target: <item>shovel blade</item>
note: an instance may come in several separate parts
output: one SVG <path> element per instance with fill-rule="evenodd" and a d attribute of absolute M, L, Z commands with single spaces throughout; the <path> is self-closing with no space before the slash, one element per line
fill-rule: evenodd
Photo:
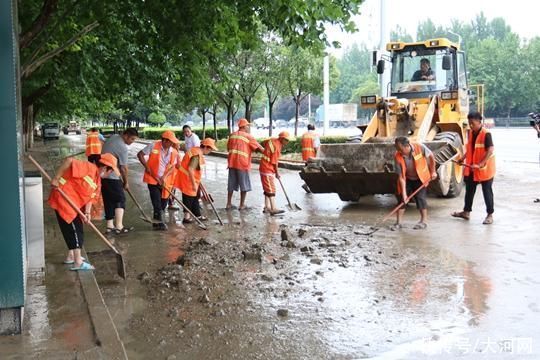
<path fill-rule="evenodd" d="M 117 270 L 117 274 L 123 279 L 126 279 L 126 266 L 123 257 L 120 253 L 117 253 L 112 250 L 101 250 L 103 251 L 93 252 L 87 252 L 88 256 L 96 256 L 100 258 L 101 259 L 113 257 L 115 258 Z"/>

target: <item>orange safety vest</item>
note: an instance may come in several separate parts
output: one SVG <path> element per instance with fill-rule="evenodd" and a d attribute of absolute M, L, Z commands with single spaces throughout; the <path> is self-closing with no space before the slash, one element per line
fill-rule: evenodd
<path fill-rule="evenodd" d="M 169 162 L 165 168 L 165 172 L 167 175 L 164 179 L 164 188 L 162 192 L 162 198 L 168 198 L 172 189 L 174 183 L 175 177 L 175 173 L 174 168 L 175 162 L 178 156 L 177 150 L 172 147 L 169 148 L 171 152 Z M 154 176 L 157 176 L 159 169 L 160 162 L 162 150 L 162 145 L 161 140 L 154 142 L 154 146 L 148 158 L 147 163 Z M 158 183 L 149 173 L 145 171 L 143 178 L 143 182 L 154 185 Z"/>
<path fill-rule="evenodd" d="M 70 167 L 62 175 L 59 181 L 59 187 L 73 202 L 80 210 L 85 205 L 91 201 L 95 204 L 99 199 L 101 184 L 101 180 L 97 166 L 95 164 L 85 161 L 73 159 Z M 53 189 L 49 196 L 48 202 L 51 208 L 55 209 L 66 222 L 71 223 L 77 217 L 77 213 L 56 189 Z"/>
<path fill-rule="evenodd" d="M 472 143 L 473 135 L 472 129 L 468 131 L 468 140 L 466 156 L 466 164 L 471 165 L 478 165 L 480 161 L 486 156 L 485 141 L 485 135 L 490 132 L 482 126 L 474 144 Z M 474 182 L 483 182 L 491 179 L 495 176 L 496 168 L 495 157 L 494 154 L 487 160 L 485 167 L 473 170 L 468 167 L 464 167 L 464 176 L 469 176 L 472 170 Z"/>
<path fill-rule="evenodd" d="M 230 168 L 247 171 L 251 169 L 251 164 L 252 150 L 249 144 L 254 140 L 252 136 L 248 133 L 242 131 L 238 131 L 233 133 L 229 136 L 227 145 L 228 153 L 228 168 Z"/>
<path fill-rule="evenodd" d="M 196 196 L 201 179 L 202 175 L 201 169 L 205 164 L 205 160 L 204 155 L 200 147 L 193 147 L 186 152 L 182 160 L 175 183 L 175 187 L 181 190 L 182 193 L 191 196 Z M 194 176 L 196 185 L 194 188 L 191 182 L 189 175 L 189 164 L 191 160 L 195 155 L 199 157 L 199 168 L 194 170 Z"/>
<path fill-rule="evenodd" d="M 315 158 L 316 156 L 315 141 L 314 141 L 317 136 L 317 135 L 308 131 L 302 137 L 301 141 L 302 155 L 303 161 L 307 161 L 310 158 Z"/>
<path fill-rule="evenodd" d="M 91 132 L 87 134 L 86 143 L 86 155 L 87 157 L 91 155 L 97 154 L 101 154 L 102 146 L 102 144 L 99 138 L 99 132 Z"/>
<path fill-rule="evenodd" d="M 259 168 L 260 173 L 275 173 L 274 165 L 277 163 L 281 154 L 282 146 L 281 142 L 275 138 L 274 138 L 263 141 L 264 150 L 260 161 Z"/>
<path fill-rule="evenodd" d="M 431 180 L 431 175 L 428 166 L 427 160 L 423 154 L 421 145 L 416 143 L 411 143 L 413 151 L 413 156 L 417 175 L 421 182 L 425 185 Z M 401 176 L 406 179 L 406 164 L 404 159 L 400 152 L 396 150 L 395 157 L 395 161 L 400 164 L 401 170 Z M 402 194 L 401 184 L 398 177 L 397 192 L 398 194 Z"/>

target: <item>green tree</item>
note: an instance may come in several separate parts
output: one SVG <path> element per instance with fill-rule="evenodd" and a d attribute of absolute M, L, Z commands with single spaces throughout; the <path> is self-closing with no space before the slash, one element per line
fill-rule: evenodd
<path fill-rule="evenodd" d="M 355 44 L 346 49 L 341 59 L 337 61 L 337 68 L 339 72 L 339 75 L 334 83 L 336 88 L 331 92 L 330 99 L 331 103 L 346 103 L 351 97 L 353 90 L 357 88 L 364 80 L 367 74 L 372 73 L 372 52 L 367 50 L 364 46 L 359 46 Z"/>
<path fill-rule="evenodd" d="M 286 51 L 284 47 L 273 40 L 272 42 L 267 42 L 264 56 L 262 76 L 269 112 L 268 110 L 269 122 L 269 136 L 272 137 L 273 119 L 273 109 L 278 97 L 285 93 L 286 89 L 286 82 L 282 74 L 286 72 Z"/>
<path fill-rule="evenodd" d="M 390 41 L 411 42 L 413 42 L 413 37 L 403 28 L 399 25 L 395 25 L 397 26 L 390 32 Z"/>
<path fill-rule="evenodd" d="M 166 122 L 166 118 L 164 114 L 159 112 L 153 112 L 148 115 L 147 122 L 152 125 L 157 126 L 161 126 Z"/>
<path fill-rule="evenodd" d="M 322 72 L 323 68 L 323 59 L 306 50 L 299 48 L 286 48 L 285 55 L 286 63 L 285 67 L 288 71 L 285 73 L 287 90 L 295 104 L 295 126 L 294 135 L 297 136 L 298 131 L 299 111 L 302 100 L 310 93 L 320 93 L 323 86 Z"/>

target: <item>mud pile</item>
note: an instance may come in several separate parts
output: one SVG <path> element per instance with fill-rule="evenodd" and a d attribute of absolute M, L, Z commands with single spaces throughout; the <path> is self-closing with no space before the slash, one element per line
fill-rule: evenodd
<path fill-rule="evenodd" d="M 304 306 L 312 307 L 318 315 L 320 307 L 326 300 L 325 274 L 352 267 L 362 270 L 390 266 L 383 261 L 382 243 L 377 244 L 371 236 L 365 236 L 371 229 L 358 226 L 301 225 L 292 228 L 281 224 L 278 233 L 233 237 L 223 236 L 219 239 L 213 236 L 192 238 L 176 261 L 168 264 L 152 273 L 146 272 L 140 273 L 137 277 L 146 289 L 148 304 L 148 311 L 131 319 L 131 326 L 140 337 L 144 334 L 146 341 L 155 344 L 161 355 L 174 354 L 175 358 L 187 358 L 191 356 L 214 355 L 219 358 L 222 348 L 233 347 L 224 353 L 234 354 L 240 358 L 257 358 L 256 354 L 263 356 L 265 344 L 272 347 L 273 341 L 290 347 L 294 337 L 276 338 L 276 334 L 282 330 L 283 322 L 289 322 L 291 331 L 295 326 L 291 322 L 305 316 Z M 188 356 L 185 352 L 181 356 L 177 353 L 178 348 L 191 349 Z M 242 356 L 242 348 L 250 348 L 249 356 Z M 303 346 L 296 344 L 300 352 Z"/>

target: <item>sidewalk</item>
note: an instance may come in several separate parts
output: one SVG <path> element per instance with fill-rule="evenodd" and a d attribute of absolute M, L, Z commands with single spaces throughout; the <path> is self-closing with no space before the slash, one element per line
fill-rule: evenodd
<path fill-rule="evenodd" d="M 111 349 L 110 341 L 103 341 L 104 334 L 93 325 L 96 320 L 107 324 L 111 323 L 106 316 L 99 312 L 107 309 L 99 301 L 101 295 L 98 289 L 91 286 L 95 279 L 93 273 L 80 273 L 69 271 L 69 265 L 62 264 L 66 251 L 66 247 L 57 224 L 54 212 L 44 204 L 45 259 L 46 264 L 45 273 L 37 277 L 27 277 L 27 293 L 24 322 L 24 329 L 22 335 L 0 337 L 0 359 L 101 359 L 122 358 L 117 349 Z M 51 175 L 65 156 L 81 150 L 80 144 L 68 144 L 65 139 L 48 143 L 46 147 L 42 142 L 37 142 L 30 153 Z M 44 199 L 48 198 L 49 186 L 46 180 L 43 180 Z M 24 170 L 35 170 L 29 160 L 25 159 Z M 91 313 L 99 317 L 92 322 Z"/>

